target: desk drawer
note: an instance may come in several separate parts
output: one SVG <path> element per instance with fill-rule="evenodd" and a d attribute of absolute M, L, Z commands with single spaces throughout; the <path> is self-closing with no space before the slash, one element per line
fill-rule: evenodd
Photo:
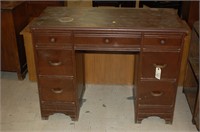
<path fill-rule="evenodd" d="M 143 52 L 142 55 L 142 65 L 141 77 L 144 78 L 155 78 L 156 67 L 160 67 L 161 71 L 161 78 L 159 79 L 176 79 L 178 75 L 180 68 L 179 70 L 180 54 L 179 52 Z"/>
<path fill-rule="evenodd" d="M 71 33 L 35 33 L 34 35 L 34 39 L 36 46 L 53 46 L 57 45 L 55 46 L 60 45 L 70 45 L 68 44 L 72 45 L 72 40 Z"/>
<path fill-rule="evenodd" d="M 70 50 L 53 50 L 47 49 L 49 50 L 42 49 L 38 49 L 37 51 L 36 49 L 37 61 L 37 70 L 39 75 L 64 75 L 73 76 L 73 66 L 72 55 L 72 51 Z"/>
<path fill-rule="evenodd" d="M 181 46 L 182 42 L 182 35 L 180 34 L 168 34 L 170 35 L 166 34 L 146 34 L 144 35 L 143 44 L 146 45 L 150 45 L 165 46 Z"/>
<path fill-rule="evenodd" d="M 40 96 L 42 101 L 70 101 L 75 101 L 75 92 L 73 82 L 73 78 L 61 78 L 40 77 L 39 80 L 39 84 Z"/>
<path fill-rule="evenodd" d="M 75 34 L 75 44 L 84 44 L 88 45 L 86 44 L 97 45 L 112 45 L 116 46 L 121 45 L 140 45 L 141 41 L 141 35 L 139 34 L 110 34 L 104 33 L 106 34 Z"/>
<path fill-rule="evenodd" d="M 161 107 L 161 106 L 165 107 L 167 104 L 167 106 L 171 106 L 174 102 L 175 97 L 176 93 L 176 90 L 175 83 L 171 82 L 163 81 L 144 81 L 140 82 L 140 87 L 138 89 L 138 102 L 142 108 L 142 106 L 146 107 L 151 106 Z"/>

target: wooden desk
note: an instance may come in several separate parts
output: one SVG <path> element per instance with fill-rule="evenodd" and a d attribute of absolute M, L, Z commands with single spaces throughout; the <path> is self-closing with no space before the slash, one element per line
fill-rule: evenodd
<path fill-rule="evenodd" d="M 178 17 L 173 9 L 124 9 L 120 8 L 116 9 L 82 8 L 81 9 L 61 7 L 52 7 L 45 10 L 41 16 L 33 21 L 30 25 L 33 38 L 34 51 L 39 92 L 40 98 L 41 114 L 44 119 L 48 119 L 48 116 L 56 112 L 60 112 L 70 116 L 74 120 L 78 120 L 81 101 L 85 89 L 84 84 L 84 59 L 83 54 L 87 52 L 98 53 L 113 53 L 136 54 L 135 73 L 135 86 L 133 90 L 135 110 L 135 122 L 140 123 L 145 118 L 151 116 L 158 116 L 166 120 L 166 123 L 172 123 L 174 110 L 177 87 L 182 57 L 183 48 L 185 43 L 185 39 L 189 33 L 188 26 Z"/>

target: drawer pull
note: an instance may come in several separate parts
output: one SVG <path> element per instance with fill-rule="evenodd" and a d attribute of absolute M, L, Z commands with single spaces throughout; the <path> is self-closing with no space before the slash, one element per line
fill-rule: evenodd
<path fill-rule="evenodd" d="M 151 91 L 151 95 L 155 97 L 158 97 L 163 95 L 163 92 L 159 91 Z"/>
<path fill-rule="evenodd" d="M 110 44 L 110 39 L 109 38 L 105 38 L 104 42 L 108 44 L 109 42 Z"/>
<path fill-rule="evenodd" d="M 56 41 L 56 40 L 53 36 L 51 39 L 50 37 L 50 42 L 55 43 Z"/>
<path fill-rule="evenodd" d="M 168 65 L 166 64 L 162 65 L 154 64 L 153 63 L 154 67 L 159 68 L 164 68 Z"/>
<path fill-rule="evenodd" d="M 160 40 L 160 44 L 165 44 L 165 40 L 161 39 L 163 40 Z"/>
<path fill-rule="evenodd" d="M 59 94 L 63 92 L 63 89 L 59 88 L 53 88 L 51 89 L 53 93 Z"/>
<path fill-rule="evenodd" d="M 63 63 L 61 61 L 57 62 L 48 61 L 51 66 L 59 66 Z"/>

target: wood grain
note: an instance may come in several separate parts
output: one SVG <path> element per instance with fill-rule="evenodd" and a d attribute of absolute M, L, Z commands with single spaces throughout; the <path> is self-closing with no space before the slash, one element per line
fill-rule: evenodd
<path fill-rule="evenodd" d="M 35 63 L 34 56 L 33 47 L 32 40 L 32 36 L 30 32 L 29 25 L 28 25 L 20 32 L 21 36 L 22 34 L 24 39 L 25 53 L 26 51 L 27 64 L 29 76 L 29 80 L 32 81 L 36 81 L 37 79 L 36 74 Z"/>
<path fill-rule="evenodd" d="M 179 81 L 178 85 L 181 86 L 183 86 L 183 83 L 186 71 L 187 61 L 189 50 L 190 43 L 191 37 L 191 30 L 188 25 L 188 31 L 189 31 L 187 36 L 185 37 L 184 42 L 183 52 L 181 65 L 179 77 Z"/>
<path fill-rule="evenodd" d="M 86 83 L 91 84 L 126 84 L 130 85 L 133 84 L 134 76 L 134 55 L 120 54 L 85 54 L 85 79 Z"/>

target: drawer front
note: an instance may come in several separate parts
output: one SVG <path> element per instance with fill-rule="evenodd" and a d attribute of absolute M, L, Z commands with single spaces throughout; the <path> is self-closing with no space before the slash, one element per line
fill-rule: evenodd
<path fill-rule="evenodd" d="M 97 45 L 112 45 L 116 46 L 121 45 L 140 45 L 141 41 L 141 35 L 139 34 L 120 34 L 122 35 L 118 34 L 108 34 L 104 33 L 106 34 L 75 34 L 75 44 L 84 44 L 88 45 L 86 44 Z"/>
<path fill-rule="evenodd" d="M 162 34 L 145 34 L 143 40 L 143 44 L 145 45 L 149 45 L 164 46 L 178 46 L 180 47 L 182 43 L 182 35 L 180 34 L 170 34 L 168 35 L 164 34 L 166 35 Z"/>
<path fill-rule="evenodd" d="M 61 46 L 62 45 L 72 45 L 72 38 L 71 33 L 35 33 L 34 35 L 34 39 L 36 46 L 53 46 L 57 45 L 55 46 L 59 45 Z"/>
<path fill-rule="evenodd" d="M 70 50 L 51 50 L 40 49 L 36 50 L 37 58 L 37 70 L 39 75 L 64 75 L 73 76 L 73 66 L 72 55 L 72 51 Z"/>
<path fill-rule="evenodd" d="M 162 81 L 143 81 L 139 83 L 141 84 L 140 85 L 138 89 L 138 98 L 139 106 L 142 107 L 142 106 L 145 107 L 151 106 L 153 109 L 153 106 L 159 107 L 169 106 L 173 105 L 175 99 L 176 91 L 175 83 Z"/>
<path fill-rule="evenodd" d="M 71 101 L 75 101 L 75 92 L 73 82 L 73 78 L 50 78 L 40 77 L 39 80 L 39 85 L 40 97 L 42 101 L 66 101 L 64 102 Z"/>
<path fill-rule="evenodd" d="M 156 68 L 160 68 L 161 70 L 161 75 L 160 79 L 173 79 L 177 78 L 178 74 L 180 69 L 179 70 L 180 53 L 178 52 L 143 52 L 142 55 L 142 66 L 141 77 L 144 78 L 153 78 L 155 79 Z"/>

